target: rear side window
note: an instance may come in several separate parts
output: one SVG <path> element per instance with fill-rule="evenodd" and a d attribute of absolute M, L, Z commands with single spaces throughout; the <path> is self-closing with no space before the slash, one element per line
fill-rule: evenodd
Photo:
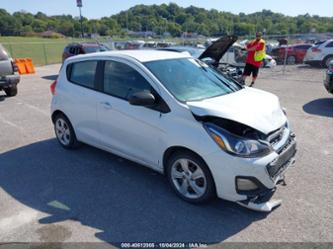
<path fill-rule="evenodd" d="M 72 54 L 76 54 L 76 47 L 70 47 L 69 52 Z"/>
<path fill-rule="evenodd" d="M 333 42 L 331 42 L 327 44 L 326 47 L 328 47 L 333 48 Z"/>
<path fill-rule="evenodd" d="M 69 49 L 70 54 L 76 55 L 80 54 L 84 54 L 84 51 L 80 48 L 82 47 L 76 46 L 74 46 Z"/>
<path fill-rule="evenodd" d="M 152 88 L 151 86 L 143 76 L 134 69 L 126 64 L 114 61 L 106 61 L 104 71 L 104 92 L 113 96 L 121 98 L 127 100 L 131 94 L 145 90 L 151 90 Z"/>
<path fill-rule="evenodd" d="M 77 62 L 70 65 L 71 69 L 69 75 L 69 81 L 82 86 L 90 88 L 94 88 L 94 84 L 96 71 L 97 65 L 97 61 L 84 61 L 82 62 Z"/>
<path fill-rule="evenodd" d="M 0 59 L 1 61 L 6 60 L 8 60 L 9 57 L 6 51 L 2 45 L 0 45 Z"/>

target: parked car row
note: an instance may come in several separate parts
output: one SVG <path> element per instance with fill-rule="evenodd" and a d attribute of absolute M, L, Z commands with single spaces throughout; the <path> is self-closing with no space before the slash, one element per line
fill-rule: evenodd
<path fill-rule="evenodd" d="M 272 56 L 276 60 L 278 64 L 282 64 L 286 63 L 288 65 L 299 64 L 304 63 L 313 66 L 319 66 L 327 68 L 330 62 L 333 58 L 333 39 L 322 41 L 312 44 L 307 44 L 281 45 L 277 47 L 273 48 L 269 52 Z"/>
<path fill-rule="evenodd" d="M 310 44 L 295 44 L 297 45 L 283 46 L 278 47 L 272 49 L 271 54 L 276 60 L 278 64 L 284 64 L 286 60 L 286 64 L 291 65 L 303 63 L 303 61 L 308 49 L 312 47 L 312 45 Z"/>

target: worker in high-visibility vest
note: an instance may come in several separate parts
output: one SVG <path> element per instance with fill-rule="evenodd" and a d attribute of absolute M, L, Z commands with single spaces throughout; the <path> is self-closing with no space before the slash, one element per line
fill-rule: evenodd
<path fill-rule="evenodd" d="M 262 33 L 257 31 L 256 35 L 256 39 L 246 44 L 246 49 L 248 52 L 246 60 L 246 63 L 243 74 L 243 82 L 245 83 L 247 77 L 251 75 L 252 73 L 252 81 L 250 85 L 251 88 L 254 85 L 256 80 L 258 76 L 260 66 L 266 55 L 265 51 L 266 47 L 265 42 L 262 38 Z"/>

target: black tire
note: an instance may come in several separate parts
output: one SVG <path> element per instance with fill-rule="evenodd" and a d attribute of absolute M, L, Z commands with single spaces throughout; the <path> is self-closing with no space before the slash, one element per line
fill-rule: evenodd
<path fill-rule="evenodd" d="M 288 56 L 287 59 L 287 65 L 295 65 L 296 63 L 296 57 L 294 56 Z"/>
<path fill-rule="evenodd" d="M 166 175 L 170 184 L 172 188 L 179 197 L 184 200 L 190 203 L 196 203 L 194 204 L 202 203 L 206 202 L 216 197 L 215 184 L 211 173 L 208 167 L 204 161 L 197 155 L 189 151 L 182 151 L 176 152 L 171 155 L 167 161 L 166 166 Z M 171 172 L 174 164 L 180 159 L 184 159 L 189 160 L 193 162 L 198 166 L 199 166 L 203 173 L 205 177 L 206 181 L 206 185 L 205 190 L 202 195 L 197 198 L 190 198 L 182 194 L 177 188 L 172 177 L 172 173 Z M 205 181 L 199 178 L 195 181 Z M 192 188 L 189 184 L 187 188 Z"/>
<path fill-rule="evenodd" d="M 330 61 L 332 61 L 333 59 L 333 55 L 330 55 L 326 56 L 322 62 L 322 67 L 327 68 L 328 68 Z"/>
<path fill-rule="evenodd" d="M 54 118 L 54 126 L 55 134 L 60 145 L 66 149 L 75 149 L 79 147 L 80 146 L 80 142 L 77 140 L 76 135 L 71 123 L 67 117 L 64 114 L 60 113 Z M 69 134 L 70 135 L 66 136 L 66 142 L 68 139 L 68 143 L 65 143 L 60 136 L 59 132 L 57 130 L 57 126 L 59 122 L 65 122 L 63 123 L 64 125 L 63 126 L 68 128 Z"/>
<path fill-rule="evenodd" d="M 7 96 L 10 97 L 16 96 L 18 92 L 17 86 L 16 85 L 5 89 L 4 90 Z"/>

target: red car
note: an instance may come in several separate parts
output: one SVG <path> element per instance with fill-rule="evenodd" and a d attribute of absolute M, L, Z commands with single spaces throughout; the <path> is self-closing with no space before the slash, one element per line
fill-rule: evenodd
<path fill-rule="evenodd" d="M 284 63 L 285 56 L 287 56 L 286 61 L 287 65 L 294 65 L 292 64 L 302 63 L 308 49 L 312 47 L 312 45 L 308 44 L 298 44 L 296 45 L 292 45 L 285 47 L 279 47 L 272 50 L 272 55 L 277 61 L 277 63 L 282 64 Z M 287 47 L 287 51 L 286 53 L 286 49 Z"/>

